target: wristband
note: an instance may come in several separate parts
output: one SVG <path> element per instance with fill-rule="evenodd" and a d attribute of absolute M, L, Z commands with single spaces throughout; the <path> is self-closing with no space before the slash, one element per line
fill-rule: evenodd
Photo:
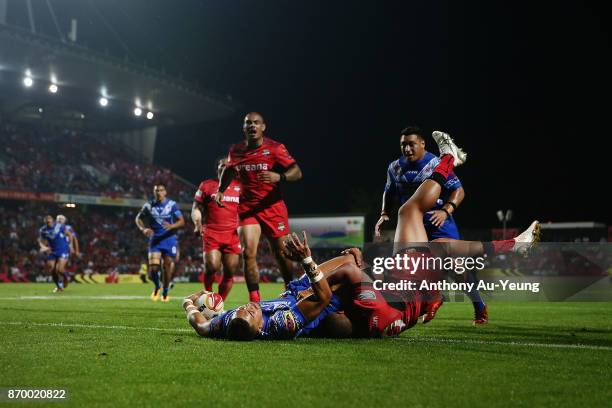
<path fill-rule="evenodd" d="M 282 182 L 286 182 L 287 180 L 285 173 L 280 173 L 280 181 Z"/>
<path fill-rule="evenodd" d="M 192 314 L 199 313 L 199 311 L 196 307 L 196 309 L 190 310 L 187 314 L 187 318 L 190 318 Z"/>
<path fill-rule="evenodd" d="M 191 303 L 193 306 L 193 301 L 190 299 L 184 299 L 183 304 L 182 302 L 182 306 L 183 308 L 187 307 L 186 305 L 187 303 Z"/>
<path fill-rule="evenodd" d="M 453 211 L 456 211 L 457 209 L 457 205 L 454 203 L 450 201 L 448 201 L 444 204 L 447 204 L 453 207 Z"/>
<path fill-rule="evenodd" d="M 442 208 L 440 210 L 445 212 L 445 213 L 448 215 L 446 216 L 450 218 L 451 215 L 450 214 L 446 209 Z"/>
<path fill-rule="evenodd" d="M 313 262 L 313 260 L 311 256 L 309 256 L 307 257 L 302 260 L 302 264 L 305 265 L 309 264 Z"/>
<path fill-rule="evenodd" d="M 318 273 L 315 275 L 308 275 L 309 280 L 312 284 L 316 283 L 320 281 L 324 278 L 324 274 L 320 271 L 318 270 L 314 270 Z"/>

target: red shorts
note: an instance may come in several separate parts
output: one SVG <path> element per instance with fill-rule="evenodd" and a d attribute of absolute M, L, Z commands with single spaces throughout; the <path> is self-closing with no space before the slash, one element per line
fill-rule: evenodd
<path fill-rule="evenodd" d="M 206 229 L 202 237 L 202 247 L 204 253 L 214 250 L 218 250 L 225 254 L 241 254 L 241 249 L 240 240 L 236 230 L 226 231 L 217 231 Z"/>
<path fill-rule="evenodd" d="M 290 233 L 287 208 L 284 201 L 279 201 L 266 208 L 257 211 L 251 210 L 247 210 L 239 213 L 240 219 L 240 226 L 258 224 L 261 226 L 262 232 L 267 238 L 276 238 L 284 236 Z"/>
<path fill-rule="evenodd" d="M 352 323 L 354 336 L 359 337 L 381 337 L 386 334 L 388 328 L 393 324 L 403 324 L 404 315 L 401 311 L 389 305 L 380 292 L 374 289 L 371 282 L 362 282 L 361 284 L 355 285 L 352 289 L 350 305 L 345 309 L 345 313 Z"/>

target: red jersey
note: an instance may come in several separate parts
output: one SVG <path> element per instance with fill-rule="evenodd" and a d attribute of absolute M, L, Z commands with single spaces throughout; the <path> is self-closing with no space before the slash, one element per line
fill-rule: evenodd
<path fill-rule="evenodd" d="M 257 174 L 266 171 L 282 172 L 292 165 L 296 163 L 295 159 L 291 156 L 283 144 L 268 138 L 264 136 L 262 145 L 256 148 L 250 149 L 245 142 L 238 143 L 231 146 L 228 158 L 228 165 L 235 169 L 243 187 L 243 191 L 241 199 L 240 212 L 242 213 L 257 206 L 264 207 L 275 203 L 282 200 L 281 188 L 279 183 L 265 183 L 257 180 Z"/>
<path fill-rule="evenodd" d="M 238 226 L 238 207 L 240 200 L 241 186 L 236 180 L 232 181 L 226 190 L 223 199 L 224 207 L 219 207 L 211 196 L 218 191 L 219 180 L 210 179 L 201 182 L 197 191 L 194 197 L 194 201 L 204 205 L 206 210 L 205 219 L 202 221 L 206 228 L 218 231 L 229 231 L 236 230 Z"/>

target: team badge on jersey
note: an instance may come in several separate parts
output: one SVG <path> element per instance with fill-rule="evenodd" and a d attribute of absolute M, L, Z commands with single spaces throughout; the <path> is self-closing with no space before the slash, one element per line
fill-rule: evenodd
<path fill-rule="evenodd" d="M 270 151 L 268 149 L 264 149 L 266 150 L 263 150 L 262 155 L 266 156 L 269 155 L 270 155 Z"/>
<path fill-rule="evenodd" d="M 296 329 L 296 324 L 295 319 L 293 315 L 290 311 L 286 311 L 283 316 L 285 324 L 286 330 L 290 333 L 295 333 Z"/>
<path fill-rule="evenodd" d="M 240 191 L 240 187 L 239 186 L 235 186 L 233 187 L 234 191 L 238 192 Z"/>
<path fill-rule="evenodd" d="M 283 231 L 285 230 L 285 226 L 284 222 L 279 222 L 277 228 L 279 231 Z"/>

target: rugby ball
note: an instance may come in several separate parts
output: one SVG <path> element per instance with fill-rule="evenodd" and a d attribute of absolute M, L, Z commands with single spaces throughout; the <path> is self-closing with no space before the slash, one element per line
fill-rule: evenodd
<path fill-rule="evenodd" d="M 194 303 L 194 304 L 202 314 L 209 319 L 214 317 L 220 314 L 224 311 L 224 303 L 222 297 L 218 293 L 210 292 L 204 292 Z"/>

